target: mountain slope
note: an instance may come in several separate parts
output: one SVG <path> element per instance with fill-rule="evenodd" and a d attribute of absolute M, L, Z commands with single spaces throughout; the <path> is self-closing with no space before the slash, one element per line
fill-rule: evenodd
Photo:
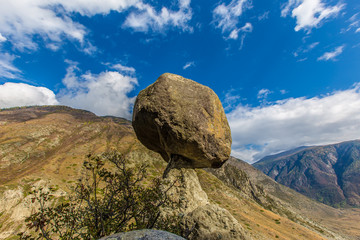
<path fill-rule="evenodd" d="M 143 147 L 136 138 L 130 122 L 124 119 L 109 117 L 99 117 L 89 112 L 60 106 L 51 107 L 34 107 L 15 109 L 0 110 L 0 239 L 11 239 L 19 231 L 24 228 L 24 217 L 30 214 L 34 207 L 31 203 L 31 197 L 28 192 L 32 185 L 39 186 L 47 186 L 52 185 L 58 188 L 57 194 L 60 198 L 69 191 L 68 187 L 82 174 L 81 164 L 89 152 L 94 154 L 113 149 L 123 152 L 127 152 L 127 159 L 133 163 L 146 161 L 149 165 L 149 176 L 161 176 L 165 168 L 166 164 L 159 155 Z M 208 195 L 211 202 L 215 203 L 228 210 L 239 222 L 253 239 L 356 239 L 360 234 L 358 224 L 360 213 L 336 209 L 317 203 L 277 183 L 259 171 L 239 160 L 231 159 L 220 169 L 196 170 L 201 186 Z M 311 207 L 315 209 L 305 210 Z"/>
<path fill-rule="evenodd" d="M 232 158 L 225 164 L 225 168 L 237 169 L 240 171 L 245 172 L 249 180 L 252 184 L 260 187 L 272 200 L 270 203 L 273 212 L 277 212 L 281 215 L 284 215 L 303 225 L 310 223 L 307 221 L 302 222 L 304 217 L 310 219 L 312 224 L 315 224 L 314 229 L 318 223 L 318 225 L 322 225 L 336 233 L 345 235 L 351 239 L 360 239 L 360 226 L 358 223 L 360 220 L 360 209 L 337 209 L 332 207 L 315 201 L 285 186 L 278 183 L 271 178 L 255 168 L 251 165 L 243 161 Z M 265 208 L 268 208 L 269 204 L 264 203 Z M 336 237 L 331 237 L 328 239 L 336 239 Z"/>
<path fill-rule="evenodd" d="M 340 207 L 349 205 L 351 206 L 360 207 L 360 140 L 355 140 L 336 144 L 314 147 L 308 147 L 289 154 L 280 154 L 267 157 L 252 165 L 278 182 L 295 190 L 307 196 L 329 205 Z"/>

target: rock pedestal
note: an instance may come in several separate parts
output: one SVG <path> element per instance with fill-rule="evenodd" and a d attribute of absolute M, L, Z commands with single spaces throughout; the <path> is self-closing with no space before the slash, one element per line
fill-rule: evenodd
<path fill-rule="evenodd" d="M 182 221 L 183 229 L 190 232 L 189 236 L 187 238 L 190 240 L 218 240 L 222 239 L 243 240 L 247 240 L 251 239 L 245 232 L 243 228 L 231 214 L 229 211 L 215 204 L 210 203 L 207 195 L 201 186 L 195 170 L 181 168 L 183 169 L 172 169 L 167 176 L 171 183 L 177 179 L 181 179 L 177 185 L 173 186 L 169 193 L 169 197 L 180 203 L 180 208 L 175 211 L 179 214 L 185 215 Z M 173 214 L 175 209 L 164 209 L 164 213 L 168 212 Z"/>
<path fill-rule="evenodd" d="M 225 209 L 210 203 L 207 195 L 202 189 L 195 170 L 190 168 L 219 168 L 229 159 L 231 150 L 231 131 L 224 110 L 218 97 L 211 89 L 196 82 L 174 74 L 166 73 L 158 78 L 156 82 L 140 92 L 135 103 L 133 113 L 133 127 L 137 136 L 141 143 L 151 150 L 159 153 L 168 165 L 163 175 L 171 181 L 181 178 L 180 184 L 175 185 L 168 191 L 169 197 L 180 204 L 180 209 L 163 209 L 163 214 L 174 213 L 183 214 L 183 229 L 190 233 L 188 239 L 204 240 L 219 239 L 232 239 L 237 240 L 248 239 L 242 227 L 232 215 Z M 165 186 L 165 191 L 170 188 Z"/>

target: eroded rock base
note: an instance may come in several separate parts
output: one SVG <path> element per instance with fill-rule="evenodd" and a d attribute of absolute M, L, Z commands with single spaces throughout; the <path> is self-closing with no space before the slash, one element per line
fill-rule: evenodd
<path fill-rule="evenodd" d="M 246 240 L 251 239 L 245 232 L 243 228 L 233 216 L 225 209 L 215 204 L 210 203 L 207 195 L 201 187 L 198 177 L 194 169 L 188 169 L 183 168 L 179 169 L 171 169 L 168 174 L 167 180 L 168 179 L 172 182 L 177 180 L 179 184 L 175 184 L 169 192 L 171 199 L 180 203 L 179 214 L 185 214 L 182 223 L 184 230 L 191 232 L 187 238 L 190 240 L 194 239 L 199 240 L 217 240 L 223 239 Z M 163 211 L 173 211 L 171 208 Z"/>

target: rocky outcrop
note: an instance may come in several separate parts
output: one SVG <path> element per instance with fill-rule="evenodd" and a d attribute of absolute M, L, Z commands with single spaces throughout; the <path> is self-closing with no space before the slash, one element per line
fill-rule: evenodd
<path fill-rule="evenodd" d="M 177 209 L 178 213 L 186 214 L 194 210 L 200 206 L 205 205 L 209 203 L 208 196 L 202 188 L 195 170 L 191 169 L 172 169 L 169 174 L 167 179 L 168 179 L 170 184 L 177 180 L 177 183 L 169 191 L 168 195 L 171 197 L 172 201 L 179 203 L 179 208 Z M 169 186 L 164 186 L 163 186 L 165 190 Z M 173 212 L 175 209 L 169 209 Z"/>
<path fill-rule="evenodd" d="M 129 232 L 119 233 L 109 236 L 101 238 L 100 240 L 185 240 L 185 239 L 177 235 L 165 231 L 159 230 L 147 229 L 143 229 L 141 230 L 131 231 Z"/>
<path fill-rule="evenodd" d="M 174 74 L 166 73 L 159 77 L 157 81 L 139 93 L 136 100 L 133 113 L 133 126 L 138 139 L 149 149 L 159 153 L 168 164 L 167 168 L 164 173 L 170 184 L 177 182 L 168 192 L 169 197 L 180 205 L 178 209 L 163 209 L 163 214 L 172 213 L 183 215 L 183 231 L 187 233 L 189 239 L 248 239 L 242 227 L 232 215 L 226 210 L 209 202 L 207 194 L 202 189 L 197 175 L 193 168 L 219 168 L 228 160 L 231 150 L 231 132 L 221 102 L 215 93 L 209 88 L 193 81 Z M 164 186 L 164 190 L 169 189 L 168 186 Z"/>
<path fill-rule="evenodd" d="M 249 239 L 241 225 L 238 222 L 227 210 L 213 204 L 207 204 L 197 208 L 184 217 L 184 221 L 185 227 L 189 229 L 194 228 L 190 235 L 189 234 L 189 239 L 204 240 L 232 239 L 240 240 L 244 240 Z"/>
<path fill-rule="evenodd" d="M 166 73 L 158 77 L 157 81 L 140 92 L 136 100 L 133 113 L 133 126 L 139 140 L 148 148 L 161 154 L 165 161 L 169 162 L 170 168 L 195 168 L 220 167 L 229 157 L 231 150 L 231 134 L 227 119 L 220 101 L 216 94 L 209 88 L 189 79 L 174 74 Z"/>
<path fill-rule="evenodd" d="M 175 202 L 179 202 L 180 207 L 176 210 L 178 214 L 184 215 L 182 222 L 184 232 L 189 234 L 186 239 L 193 240 L 210 240 L 231 239 L 236 240 L 251 239 L 245 232 L 243 228 L 231 214 L 231 213 L 215 204 L 210 203 L 207 195 L 201 186 L 195 170 L 191 169 L 172 169 L 169 173 L 168 179 L 172 182 L 177 179 L 178 179 L 179 184 L 177 184 L 170 190 L 169 195 Z M 165 212 L 174 212 L 174 209 L 164 209 Z"/>

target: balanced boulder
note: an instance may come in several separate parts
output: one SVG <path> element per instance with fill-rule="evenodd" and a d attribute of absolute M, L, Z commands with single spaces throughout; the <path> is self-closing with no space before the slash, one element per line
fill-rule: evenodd
<path fill-rule="evenodd" d="M 187 79 L 175 74 L 165 73 L 158 78 L 156 82 L 141 91 L 137 97 L 134 107 L 133 114 L 133 126 L 138 139 L 148 148 L 156 152 L 160 153 L 165 161 L 170 162 L 169 166 L 177 168 L 183 167 L 188 168 L 208 168 L 219 167 L 229 158 L 231 150 L 231 134 L 228 122 L 221 103 L 216 94 L 209 88 L 194 81 Z"/>

